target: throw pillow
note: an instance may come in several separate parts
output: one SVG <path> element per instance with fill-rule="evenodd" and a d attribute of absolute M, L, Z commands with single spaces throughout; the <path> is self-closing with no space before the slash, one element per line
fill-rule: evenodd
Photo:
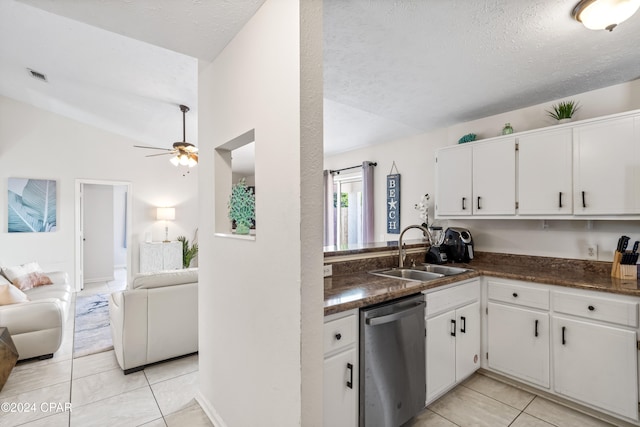
<path fill-rule="evenodd" d="M 8 267 L 3 267 L 2 270 L 3 275 L 15 286 L 24 291 L 42 285 L 53 284 L 49 277 L 43 274 L 40 266 L 35 261 L 30 263 L 27 263 L 20 266 Z"/>
<path fill-rule="evenodd" d="M 0 305 L 5 305 L 18 303 L 25 302 L 29 301 L 29 300 L 26 294 L 16 287 L 9 283 L 0 284 Z"/>

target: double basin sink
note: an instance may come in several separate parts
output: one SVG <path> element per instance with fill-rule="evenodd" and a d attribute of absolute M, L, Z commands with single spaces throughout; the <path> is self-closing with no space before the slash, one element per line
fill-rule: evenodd
<path fill-rule="evenodd" d="M 447 276 L 451 276 L 461 274 L 470 271 L 469 269 L 432 264 L 421 264 L 407 268 L 391 268 L 371 271 L 368 273 L 384 277 L 403 279 L 406 280 L 423 282 L 438 279 Z"/>

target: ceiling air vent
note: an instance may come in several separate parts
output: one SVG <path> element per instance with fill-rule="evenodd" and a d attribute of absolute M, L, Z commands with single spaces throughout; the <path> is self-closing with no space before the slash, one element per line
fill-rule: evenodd
<path fill-rule="evenodd" d="M 28 68 L 29 74 L 34 78 L 42 81 L 47 82 L 47 80 L 46 75 L 37 71 Z"/>

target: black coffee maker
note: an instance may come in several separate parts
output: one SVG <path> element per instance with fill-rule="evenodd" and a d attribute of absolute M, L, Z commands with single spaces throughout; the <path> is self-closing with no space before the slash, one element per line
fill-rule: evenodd
<path fill-rule="evenodd" d="M 473 240 L 471 234 L 468 229 L 451 227 L 446 229 L 442 246 L 445 250 L 449 261 L 458 262 L 468 262 L 474 258 L 473 249 Z"/>
<path fill-rule="evenodd" d="M 438 226 L 430 226 L 429 228 L 432 238 L 432 244 L 426 254 L 425 262 L 431 264 L 445 264 L 448 260 L 447 254 L 445 248 L 442 244 L 444 239 L 444 235 L 442 227 Z"/>

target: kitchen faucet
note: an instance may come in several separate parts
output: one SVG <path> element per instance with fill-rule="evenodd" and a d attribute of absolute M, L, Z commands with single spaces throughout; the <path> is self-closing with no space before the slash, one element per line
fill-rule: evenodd
<path fill-rule="evenodd" d="M 404 264 L 404 260 L 406 256 L 405 250 L 403 246 L 403 237 L 405 232 L 410 229 L 415 228 L 422 230 L 424 234 L 428 241 L 429 246 L 433 245 L 431 234 L 427 228 L 421 225 L 410 225 L 405 227 L 400 234 L 398 243 L 399 247 L 399 268 L 403 268 Z"/>

